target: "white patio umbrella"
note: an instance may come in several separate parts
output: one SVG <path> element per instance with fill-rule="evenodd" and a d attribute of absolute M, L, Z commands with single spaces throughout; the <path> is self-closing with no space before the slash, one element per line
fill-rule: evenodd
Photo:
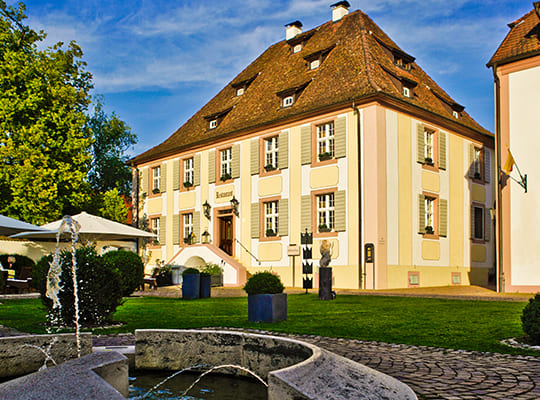
<path fill-rule="evenodd" d="M 35 225 L 17 220 L 6 216 L 0 215 L 0 235 L 5 236 L 12 235 L 20 232 L 31 231 L 46 231 L 46 229 Z"/>
<path fill-rule="evenodd" d="M 152 238 L 156 236 L 152 233 L 148 232 L 130 226 L 83 212 L 71 217 L 80 224 L 79 238 L 87 240 L 124 240 L 129 239 L 133 240 L 139 238 Z M 59 228 L 63 220 L 62 219 L 40 226 L 47 231 L 41 232 L 24 232 L 10 236 L 13 238 L 23 238 L 37 240 L 55 239 Z"/>

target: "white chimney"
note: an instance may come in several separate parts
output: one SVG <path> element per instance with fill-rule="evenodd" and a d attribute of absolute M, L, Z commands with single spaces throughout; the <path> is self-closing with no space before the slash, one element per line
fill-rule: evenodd
<path fill-rule="evenodd" d="M 346 15 L 350 12 L 349 11 L 350 5 L 348 1 L 341 1 L 339 2 L 331 5 L 332 9 L 332 22 L 336 22 L 340 20 Z"/>
<path fill-rule="evenodd" d="M 293 38 L 302 32 L 301 28 L 302 28 L 303 24 L 299 21 L 295 21 L 285 25 L 286 29 L 286 40 L 289 40 Z"/>

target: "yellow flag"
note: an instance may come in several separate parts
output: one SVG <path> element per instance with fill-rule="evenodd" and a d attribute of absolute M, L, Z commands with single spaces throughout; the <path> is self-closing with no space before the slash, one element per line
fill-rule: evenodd
<path fill-rule="evenodd" d="M 503 170 L 507 175 L 509 175 L 513 168 L 513 166 L 515 163 L 513 156 L 509 149 L 508 150 L 508 154 Z"/>

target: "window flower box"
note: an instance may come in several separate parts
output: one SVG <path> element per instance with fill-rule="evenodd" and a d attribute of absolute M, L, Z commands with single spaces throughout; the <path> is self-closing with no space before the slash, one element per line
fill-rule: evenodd
<path fill-rule="evenodd" d="M 433 234 L 434 232 L 434 230 L 432 226 L 426 226 L 425 229 L 426 234 Z"/>
<path fill-rule="evenodd" d="M 331 228 L 330 228 L 325 224 L 320 224 L 318 228 L 320 233 L 329 232 L 331 232 Z"/>
<path fill-rule="evenodd" d="M 189 181 L 185 181 L 184 183 L 183 181 L 183 185 L 188 191 L 189 189 L 189 188 L 193 186 L 193 183 Z"/>
<path fill-rule="evenodd" d="M 267 172 L 272 171 L 277 169 L 274 165 L 270 164 L 266 165 L 264 168 Z"/>
<path fill-rule="evenodd" d="M 319 156 L 318 156 L 320 161 L 324 161 L 328 160 L 332 158 L 331 154 L 329 152 L 326 152 L 319 154 Z"/>
<path fill-rule="evenodd" d="M 272 229 L 267 229 L 266 232 L 266 236 L 269 237 L 273 237 L 277 236 L 277 233 Z"/>

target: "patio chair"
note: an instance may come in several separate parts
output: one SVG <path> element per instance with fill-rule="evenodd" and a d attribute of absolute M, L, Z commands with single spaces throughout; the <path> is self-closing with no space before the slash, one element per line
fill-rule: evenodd
<path fill-rule="evenodd" d="M 13 279 L 7 279 L 5 283 L 6 285 L 6 290 L 14 289 L 18 293 L 22 293 L 25 291 L 29 292 L 30 290 L 32 278 L 31 279 L 32 267 L 30 266 L 26 266 L 21 268 L 20 274 Z"/>
<path fill-rule="evenodd" d="M 143 279 L 142 290 L 144 291 L 145 286 L 144 285 L 148 283 L 151 289 L 152 287 L 155 291 L 157 288 L 157 282 L 156 278 L 159 273 L 159 269 L 155 268 L 151 276 L 145 273 L 145 277 Z"/>

